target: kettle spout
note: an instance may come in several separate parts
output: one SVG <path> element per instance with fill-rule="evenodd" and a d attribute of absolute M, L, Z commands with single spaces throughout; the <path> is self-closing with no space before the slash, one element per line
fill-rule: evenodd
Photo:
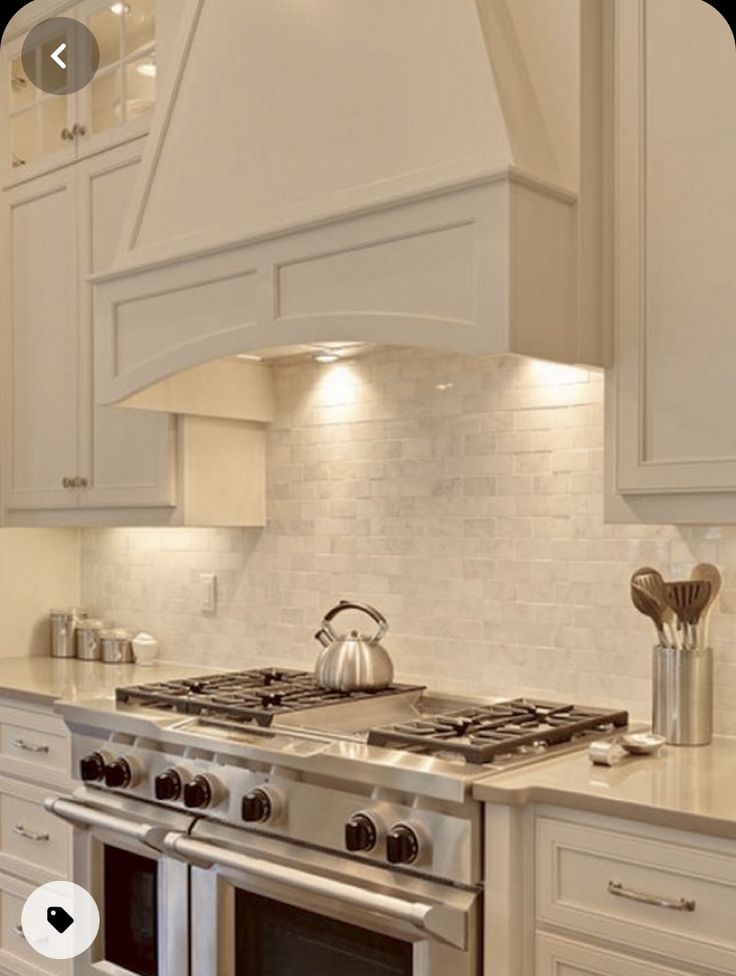
<path fill-rule="evenodd" d="M 329 647 L 332 642 L 330 637 L 324 628 L 322 628 L 315 633 L 314 636 L 320 643 L 324 648 Z"/>

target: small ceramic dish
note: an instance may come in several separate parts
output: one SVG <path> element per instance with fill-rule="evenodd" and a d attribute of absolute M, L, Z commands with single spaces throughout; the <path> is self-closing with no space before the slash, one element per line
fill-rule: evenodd
<path fill-rule="evenodd" d="M 666 741 L 665 737 L 651 733 L 633 733 L 622 735 L 618 740 L 625 750 L 631 754 L 636 755 L 653 755 L 657 754 Z"/>

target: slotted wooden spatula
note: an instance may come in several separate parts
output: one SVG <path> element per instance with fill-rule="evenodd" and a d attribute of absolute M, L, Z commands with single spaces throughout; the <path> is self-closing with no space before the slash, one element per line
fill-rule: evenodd
<path fill-rule="evenodd" d="M 668 604 L 674 611 L 682 625 L 683 635 L 683 647 L 690 650 L 695 649 L 697 642 L 697 626 L 701 616 L 710 599 L 711 583 L 707 580 L 694 580 L 676 581 L 666 583 L 666 595 Z"/>

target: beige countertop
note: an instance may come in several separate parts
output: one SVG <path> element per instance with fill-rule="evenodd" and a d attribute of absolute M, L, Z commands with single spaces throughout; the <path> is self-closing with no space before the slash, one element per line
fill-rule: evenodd
<path fill-rule="evenodd" d="M 616 767 L 594 766 L 585 752 L 571 754 L 531 765 L 513 772 L 490 775 L 474 785 L 474 796 L 484 801 L 512 805 L 546 803 L 635 819 L 662 825 L 736 838 L 736 737 L 716 737 L 711 745 L 702 747 L 687 747 L 664 746 L 658 757 L 629 757 Z"/>
<path fill-rule="evenodd" d="M 50 705 L 56 699 L 75 700 L 112 696 L 116 687 L 132 684 L 152 682 L 207 673 L 216 669 L 164 662 L 156 663 L 152 666 L 138 666 L 134 664 L 117 665 L 68 659 L 58 659 L 47 657 L 19 657 L 0 660 L 0 698 L 13 699 L 21 702 Z"/>

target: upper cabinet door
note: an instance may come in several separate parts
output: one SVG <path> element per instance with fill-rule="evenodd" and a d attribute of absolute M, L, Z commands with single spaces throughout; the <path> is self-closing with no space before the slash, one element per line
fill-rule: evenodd
<path fill-rule="evenodd" d="M 6 370 L 3 396 L 6 505 L 13 509 L 68 508 L 75 492 L 68 485 L 77 475 L 78 381 L 77 256 L 74 236 L 76 193 L 70 168 L 27 183 L 6 194 L 2 217 L 3 253 L 13 257 L 3 264 L 3 347 Z"/>
<path fill-rule="evenodd" d="M 99 508 L 173 505 L 175 501 L 174 439 L 175 421 L 169 414 L 97 405 L 94 401 L 92 369 L 94 334 L 91 287 L 83 280 L 90 274 L 106 270 L 110 266 L 139 166 L 145 140 L 139 140 L 80 162 L 77 166 L 80 273 L 80 362 L 84 365 L 80 377 L 80 471 L 86 483 L 79 492 L 79 506 Z"/>
<path fill-rule="evenodd" d="M 100 52 L 99 68 L 91 83 L 77 94 L 78 121 L 84 130 L 79 139 L 79 154 L 86 154 L 135 137 L 147 130 L 156 99 L 157 81 L 157 61 L 156 38 L 157 29 L 156 0 L 131 0 L 127 2 L 111 3 L 100 0 L 86 0 L 75 7 L 75 17 L 89 28 L 97 40 Z"/>
<path fill-rule="evenodd" d="M 2 119 L 2 168 L 4 184 L 34 176 L 72 161 L 76 152 L 73 131 L 76 109 L 76 96 L 60 96 L 47 94 L 35 86 L 25 72 L 21 55 L 24 37 L 20 37 L 3 47 L 0 59 L 0 89 L 2 101 L 0 112 Z M 38 60 L 42 57 L 43 51 L 39 47 L 33 54 Z"/>
<path fill-rule="evenodd" d="M 613 491 L 645 521 L 705 521 L 727 517 L 724 495 L 736 492 L 736 435 L 733 422 L 734 393 L 736 278 L 734 271 L 736 197 L 736 58 L 731 30 L 717 10 L 701 0 L 618 0 L 614 6 L 614 239 L 616 348 L 609 421 L 613 435 Z M 653 510 L 645 496 L 680 497 L 680 502 Z M 736 516 L 736 493 L 731 502 Z"/>

